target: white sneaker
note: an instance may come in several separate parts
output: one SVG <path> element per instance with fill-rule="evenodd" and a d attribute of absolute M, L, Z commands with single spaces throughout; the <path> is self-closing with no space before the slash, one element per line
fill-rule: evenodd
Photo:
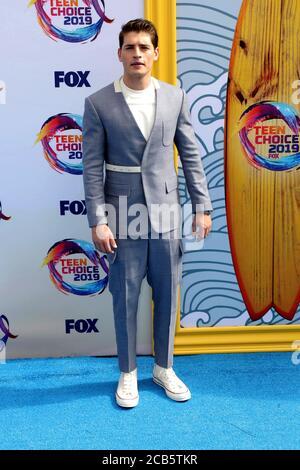
<path fill-rule="evenodd" d="M 153 371 L 153 381 L 157 384 L 164 388 L 167 396 L 173 400 L 178 401 L 185 401 L 190 399 L 191 395 L 190 391 L 186 385 L 178 378 L 172 368 L 163 368 L 156 364 L 155 363 Z"/>
<path fill-rule="evenodd" d="M 116 401 L 119 406 L 128 408 L 137 406 L 139 401 L 139 397 L 137 383 L 137 367 L 135 370 L 128 373 L 121 372 L 121 373 L 116 394 Z"/>

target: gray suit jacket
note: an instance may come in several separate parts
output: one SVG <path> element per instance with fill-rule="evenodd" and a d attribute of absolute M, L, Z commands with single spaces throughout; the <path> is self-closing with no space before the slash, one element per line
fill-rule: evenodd
<path fill-rule="evenodd" d="M 212 210 L 207 184 L 194 131 L 191 123 L 186 93 L 182 89 L 154 79 L 156 91 L 156 110 L 153 128 L 147 143 L 140 130 L 121 91 L 118 80 L 86 98 L 83 125 L 83 174 L 87 214 L 90 227 L 108 222 L 105 203 L 112 203 L 118 212 L 119 206 L 119 196 L 128 196 L 128 207 L 135 202 L 143 203 L 147 206 L 149 219 L 152 227 L 158 233 L 168 232 L 178 227 L 181 222 L 180 216 L 170 220 L 165 220 L 161 217 L 164 207 L 179 203 L 178 184 L 176 171 L 174 166 L 173 145 L 174 141 L 178 150 L 184 171 L 187 187 L 191 198 L 193 211 L 196 211 L 196 205 L 201 203 L 203 210 Z M 110 172 L 104 172 L 104 162 L 117 165 L 130 166 L 141 166 L 141 174 Z M 152 207 L 163 207 L 152 211 Z"/>

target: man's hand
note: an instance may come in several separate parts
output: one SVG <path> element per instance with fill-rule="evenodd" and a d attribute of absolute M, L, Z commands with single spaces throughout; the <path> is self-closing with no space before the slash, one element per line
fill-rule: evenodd
<path fill-rule="evenodd" d="M 117 248 L 117 245 L 110 229 L 107 224 L 101 224 L 94 227 L 92 227 L 92 237 L 94 244 L 98 250 L 99 250 L 106 253 L 114 253 L 113 249 Z"/>
<path fill-rule="evenodd" d="M 199 212 L 194 215 L 194 217 L 192 225 L 192 233 L 194 237 L 198 240 L 205 238 L 206 238 L 211 230 L 212 224 L 211 216 L 210 215 L 206 215 L 200 212 Z"/>

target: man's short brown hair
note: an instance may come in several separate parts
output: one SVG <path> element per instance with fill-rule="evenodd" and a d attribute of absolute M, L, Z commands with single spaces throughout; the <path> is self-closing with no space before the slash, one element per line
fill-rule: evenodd
<path fill-rule="evenodd" d="M 124 42 L 124 34 L 132 32 L 145 32 L 149 34 L 151 38 L 151 41 L 155 50 L 158 46 L 158 36 L 157 31 L 153 23 L 147 20 L 141 18 L 131 20 L 123 25 L 121 31 L 119 35 L 119 46 L 121 50 Z"/>

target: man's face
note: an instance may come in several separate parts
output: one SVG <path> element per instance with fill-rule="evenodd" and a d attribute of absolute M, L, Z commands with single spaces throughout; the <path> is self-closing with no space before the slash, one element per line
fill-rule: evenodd
<path fill-rule="evenodd" d="M 124 42 L 122 48 L 117 50 L 120 62 L 122 62 L 125 76 L 136 77 L 142 77 L 148 74 L 150 74 L 153 66 L 153 62 L 157 60 L 159 53 L 158 48 L 154 49 L 150 35 L 145 32 L 131 32 L 124 35 Z"/>

